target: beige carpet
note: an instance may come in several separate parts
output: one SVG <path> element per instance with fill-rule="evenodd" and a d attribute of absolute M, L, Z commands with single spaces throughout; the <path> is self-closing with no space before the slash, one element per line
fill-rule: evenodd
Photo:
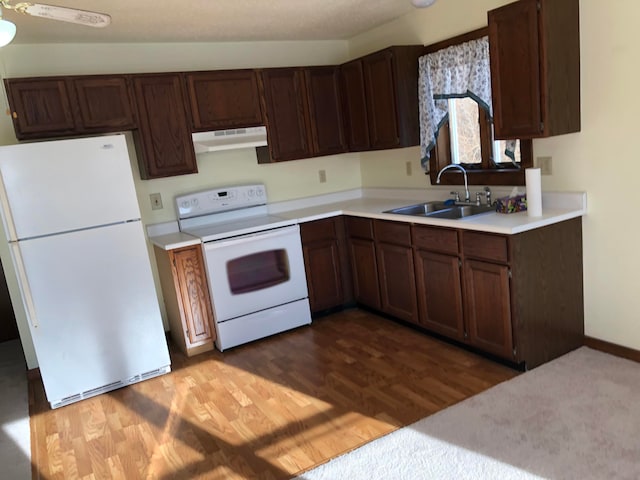
<path fill-rule="evenodd" d="M 0 478 L 10 480 L 31 479 L 29 418 L 28 407 L 28 387 L 26 373 L 26 366 L 21 346 L 18 340 L 0 343 Z"/>
<path fill-rule="evenodd" d="M 300 479 L 310 480 L 455 479 L 640 479 L 640 364 L 615 357 L 584 347 L 438 413 L 363 446 L 302 475 Z"/>

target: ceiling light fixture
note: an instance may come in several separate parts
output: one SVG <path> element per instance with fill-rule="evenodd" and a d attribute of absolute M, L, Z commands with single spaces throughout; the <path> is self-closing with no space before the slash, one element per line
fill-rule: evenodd
<path fill-rule="evenodd" d="M 0 0 L 0 6 L 6 9 L 10 9 L 22 14 L 54 20 L 73 23 L 91 27 L 103 28 L 109 25 L 111 21 L 111 17 L 107 14 L 57 6 L 25 2 L 20 2 L 12 5 L 9 0 Z M 16 33 L 16 26 L 12 22 L 2 19 L 2 10 L 0 7 L 0 47 L 3 47 L 12 41 Z"/>
<path fill-rule="evenodd" d="M 2 18 L 2 11 L 0 7 L 0 47 L 4 47 L 12 41 L 15 36 L 16 32 L 16 26 L 11 22 Z"/>
<path fill-rule="evenodd" d="M 437 0 L 411 0 L 411 3 L 417 8 L 425 8 L 431 6 Z"/>

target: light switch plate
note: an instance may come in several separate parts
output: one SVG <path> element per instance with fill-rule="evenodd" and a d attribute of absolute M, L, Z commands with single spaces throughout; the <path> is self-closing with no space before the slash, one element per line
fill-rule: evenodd
<path fill-rule="evenodd" d="M 161 195 L 160 193 L 152 193 L 151 195 L 150 193 L 150 198 L 152 210 L 158 210 L 163 208 L 162 200 Z"/>

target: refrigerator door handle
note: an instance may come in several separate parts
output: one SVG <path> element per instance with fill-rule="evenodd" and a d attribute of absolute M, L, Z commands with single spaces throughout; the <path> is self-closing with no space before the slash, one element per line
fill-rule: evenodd
<path fill-rule="evenodd" d="M 9 204 L 7 192 L 5 186 L 3 177 L 0 171 L 0 209 L 2 212 L 2 217 L 6 235 L 9 241 L 17 240 L 17 234 L 13 218 Z"/>
<path fill-rule="evenodd" d="M 15 269 L 25 308 L 31 326 L 35 329 L 39 328 L 39 323 L 36 312 L 26 272 L 19 245 L 15 243 L 10 243 Z"/>

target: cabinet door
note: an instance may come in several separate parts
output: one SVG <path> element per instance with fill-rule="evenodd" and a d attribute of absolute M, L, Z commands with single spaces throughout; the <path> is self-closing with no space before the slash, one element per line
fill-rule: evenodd
<path fill-rule="evenodd" d="M 521 0 L 488 12 L 491 72 L 493 99 L 495 137 L 499 139 L 510 138 L 528 138 L 541 136 L 543 132 L 541 102 L 540 66 L 538 26 L 538 0 Z"/>
<path fill-rule="evenodd" d="M 187 85 L 192 117 L 193 130 L 200 131 L 226 129 L 255 126 L 263 124 L 259 93 L 255 72 L 251 70 L 234 70 L 228 71 L 201 72 L 186 74 Z"/>
<path fill-rule="evenodd" d="M 381 297 L 381 310 L 398 318 L 414 323 L 419 323 L 412 249 L 408 247 L 383 243 L 377 243 L 376 248 L 378 263 L 378 275 Z"/>
<path fill-rule="evenodd" d="M 303 70 L 292 68 L 274 69 L 263 70 L 261 74 L 264 92 L 265 110 L 267 121 L 269 147 L 272 161 L 281 161 L 308 158 L 311 154 L 310 134 L 306 109 L 306 96 Z"/>
<path fill-rule="evenodd" d="M 184 325 L 187 348 L 194 345 L 213 340 L 215 336 L 212 326 L 213 320 L 212 307 L 205 274 L 205 267 L 200 246 L 189 247 L 171 252 L 174 270 L 174 280 Z"/>
<path fill-rule="evenodd" d="M 302 223 L 300 229 L 311 311 L 316 312 L 344 305 L 349 299 L 350 294 L 348 268 L 344 240 L 344 226 L 342 218 L 337 217 Z"/>
<path fill-rule="evenodd" d="M 462 295 L 462 288 L 459 261 L 457 256 L 435 253 L 422 250 L 416 250 L 414 255 L 416 276 L 416 285 L 420 316 L 420 324 L 433 331 L 462 342 L 465 338 Z"/>
<path fill-rule="evenodd" d="M 472 260 L 466 260 L 464 264 L 465 299 L 468 339 L 471 344 L 485 351 L 507 359 L 513 359 L 513 344 L 509 271 L 508 266 Z"/>
<path fill-rule="evenodd" d="M 368 150 L 370 146 L 369 131 L 362 60 L 359 59 L 342 65 L 340 69 L 341 73 L 342 95 L 345 130 L 348 145 L 350 151 L 361 151 Z"/>
<path fill-rule="evenodd" d="M 340 268 L 339 250 L 336 240 L 326 239 L 303 245 L 303 250 L 311 310 L 315 312 L 342 305 L 344 300 Z"/>
<path fill-rule="evenodd" d="M 75 132 L 76 127 L 66 81 L 61 78 L 38 78 L 34 79 L 6 79 L 5 83 L 17 139 L 40 138 L 51 136 L 70 134 Z"/>
<path fill-rule="evenodd" d="M 378 283 L 378 275 L 375 246 L 374 241 L 357 238 L 350 238 L 350 249 L 351 265 L 353 278 L 354 296 L 356 301 L 364 305 L 377 309 L 381 309 L 380 293 Z"/>
<path fill-rule="evenodd" d="M 344 133 L 342 111 L 340 95 L 339 71 L 336 66 L 307 68 L 305 72 L 308 102 L 309 108 L 309 122 L 311 130 L 313 145 L 313 153 L 317 155 L 325 155 L 341 153 L 347 151 Z"/>
<path fill-rule="evenodd" d="M 134 117 L 126 78 L 121 76 L 96 77 L 89 76 L 85 77 L 76 77 L 71 80 L 77 101 L 79 116 L 78 127 L 84 131 L 101 132 L 132 129 L 135 125 Z"/>
<path fill-rule="evenodd" d="M 141 171 L 141 177 L 145 179 L 197 173 L 197 165 L 190 131 L 185 110 L 185 100 L 179 75 L 175 74 L 162 74 L 158 75 L 141 75 L 133 78 L 139 126 L 135 136 L 139 154 L 143 158 L 138 158 Z"/>
<path fill-rule="evenodd" d="M 371 148 L 378 149 L 399 147 L 400 140 L 399 135 L 395 94 L 395 83 L 393 71 L 393 53 L 389 49 L 363 58 L 363 70 L 365 82 L 366 99 L 370 141 Z"/>

